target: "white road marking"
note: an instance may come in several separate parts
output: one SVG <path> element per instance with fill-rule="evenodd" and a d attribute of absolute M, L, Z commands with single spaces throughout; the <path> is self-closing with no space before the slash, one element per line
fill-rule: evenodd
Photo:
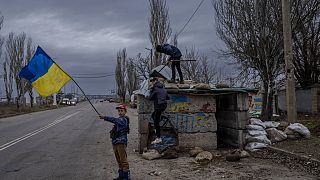
<path fill-rule="evenodd" d="M 64 117 L 63 117 L 64 115 L 60 117 L 51 123 L 41 128 L 18 138 L 14 140 L 0 146 L 0 151 L 2 151 L 16 144 L 33 136 L 53 126 L 63 121 L 68 119 L 73 116 L 79 113 L 80 112 L 75 112 L 75 113 L 68 115 Z"/>

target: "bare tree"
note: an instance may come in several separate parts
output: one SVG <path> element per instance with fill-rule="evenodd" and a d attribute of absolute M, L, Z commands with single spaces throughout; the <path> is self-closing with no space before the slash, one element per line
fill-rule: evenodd
<path fill-rule="evenodd" d="M 187 61 L 182 63 L 181 62 L 181 67 L 184 74 L 185 79 L 189 79 L 195 81 L 195 82 L 199 82 L 200 81 L 199 77 L 200 75 L 198 69 L 199 71 L 199 61 Z M 195 60 L 200 59 L 200 56 L 198 52 L 196 52 L 195 47 L 188 48 L 187 47 L 185 53 L 184 58 L 187 59 L 193 59 Z"/>
<path fill-rule="evenodd" d="M 0 11 L 0 30 L 1 30 L 3 26 L 4 18 L 2 14 L 1 13 Z"/>
<path fill-rule="evenodd" d="M 138 79 L 136 70 L 134 64 L 134 60 L 133 58 L 129 58 L 129 62 L 127 64 L 127 85 L 129 96 L 130 96 L 130 98 L 133 93 L 133 91 L 138 89 Z"/>
<path fill-rule="evenodd" d="M 21 97 L 23 97 L 25 93 L 24 91 L 25 89 L 25 84 L 26 84 L 24 79 L 20 78 L 19 73 L 24 66 L 26 65 L 25 60 L 25 46 L 26 34 L 24 33 L 22 33 L 15 37 L 15 58 L 13 59 L 14 61 L 14 77 L 16 84 L 16 89 L 17 93 L 16 104 L 18 109 L 19 109 L 21 101 Z"/>
<path fill-rule="evenodd" d="M 257 71 L 263 82 L 263 87 L 265 91 L 263 95 L 262 120 L 270 120 L 272 116 L 272 105 L 275 82 L 277 76 L 283 67 L 283 41 L 282 30 L 281 7 L 281 2 L 277 0 L 260 1 L 242 0 L 235 1 L 229 0 L 225 0 L 223 1 L 212 1 L 216 12 L 217 31 L 220 37 L 225 43 L 228 49 L 226 54 L 234 57 L 235 62 L 241 65 L 242 69 L 246 69 L 251 68 Z"/>
<path fill-rule="evenodd" d="M 6 56 L 3 64 L 4 72 L 3 79 L 4 77 L 4 83 L 6 95 L 7 101 L 9 105 L 11 102 L 13 90 L 13 67 L 12 63 Z"/>
<path fill-rule="evenodd" d="M 12 50 L 11 45 L 14 44 L 14 38 L 13 33 L 10 33 L 5 45 L 5 60 L 3 64 L 4 72 L 4 82 L 6 94 L 6 99 L 7 97 L 8 104 L 10 104 L 12 97 L 13 89 L 14 71 L 14 64 L 12 60 L 11 62 L 10 55 L 10 54 L 14 53 L 10 50 Z"/>
<path fill-rule="evenodd" d="M 149 36 L 153 49 L 155 49 L 158 44 L 164 44 L 169 38 L 171 34 L 170 21 L 168 15 L 168 9 L 166 6 L 166 1 L 162 0 L 149 0 L 150 8 L 150 13 L 151 13 L 149 21 L 149 30 L 150 28 Z M 153 62 L 154 67 L 158 66 L 163 63 L 164 59 L 165 60 L 161 53 L 158 53 L 154 51 L 154 64 Z"/>
<path fill-rule="evenodd" d="M 213 82 L 215 75 L 216 77 L 217 72 L 216 68 L 216 64 L 211 64 L 213 63 L 209 62 L 207 56 L 203 55 L 200 58 L 199 70 L 198 71 L 202 73 L 200 73 L 199 82 L 206 83 L 208 84 Z"/>
<path fill-rule="evenodd" d="M 125 79 L 126 77 L 126 63 L 127 55 L 126 50 L 125 48 L 119 51 L 118 50 L 117 57 L 117 63 L 115 73 L 116 77 L 117 89 L 117 93 L 123 103 L 125 102 L 126 90 L 127 90 L 126 87 Z"/>
<path fill-rule="evenodd" d="M 12 66 L 12 68 L 10 68 L 10 71 L 13 71 L 13 76 L 15 81 L 17 94 L 16 103 L 18 110 L 20 107 L 20 100 L 21 98 L 24 94 L 25 84 L 19 76 L 19 72 L 20 72 L 23 66 L 25 66 L 25 54 L 24 52 L 25 48 L 25 44 L 26 34 L 24 33 L 19 34 L 18 36 L 14 36 L 14 32 L 11 32 L 6 43 L 6 50 L 7 56 L 9 61 Z"/>
<path fill-rule="evenodd" d="M 293 55 L 295 71 L 295 76 L 300 85 L 300 86 L 304 88 L 319 82 L 320 72 L 320 18 L 320 1 L 316 0 L 311 0 L 307 1 L 293 1 L 291 4 L 292 18 L 294 23 L 292 32 L 293 40 Z"/>
<path fill-rule="evenodd" d="M 149 78 L 149 75 L 151 71 L 152 70 L 150 65 L 149 64 L 149 58 L 143 58 L 141 55 L 141 53 L 139 53 L 134 61 L 134 65 L 137 72 L 137 75 L 138 79 L 142 81 Z"/>
<path fill-rule="evenodd" d="M 32 45 L 32 38 L 28 38 L 27 42 L 26 51 L 26 55 L 25 60 L 26 64 L 29 63 L 35 51 L 35 47 L 33 46 Z M 25 88 L 25 92 L 28 92 L 30 99 L 30 104 L 32 108 L 33 106 L 34 97 L 33 94 L 33 88 L 32 84 L 28 81 L 23 81 L 26 83 L 23 85 Z"/>

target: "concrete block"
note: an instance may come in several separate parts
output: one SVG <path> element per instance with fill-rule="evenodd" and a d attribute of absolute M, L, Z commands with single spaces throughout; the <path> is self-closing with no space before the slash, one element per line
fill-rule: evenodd
<path fill-rule="evenodd" d="M 167 112 L 174 113 L 195 113 L 197 112 L 212 113 L 216 112 L 216 103 L 215 96 L 213 95 L 190 94 L 186 95 L 180 94 L 171 94 L 170 97 L 170 101 L 168 101 L 168 105 Z"/>
<path fill-rule="evenodd" d="M 178 135 L 179 141 L 179 149 L 183 150 L 192 148 L 193 147 L 200 147 L 208 151 L 212 150 L 217 149 L 217 137 L 216 133 L 212 132 L 209 132 L 205 133 L 179 133 L 179 137 Z"/>
<path fill-rule="evenodd" d="M 142 95 L 138 95 L 137 98 L 137 113 L 151 113 L 155 110 L 154 109 L 153 101 L 151 101 L 147 99 Z"/>
<path fill-rule="evenodd" d="M 151 116 L 151 114 L 139 114 L 138 117 L 138 132 L 141 133 L 148 133 L 149 131 L 149 123 Z"/>
<path fill-rule="evenodd" d="M 235 129 L 246 129 L 245 125 L 249 124 L 249 115 L 248 111 L 218 111 L 216 114 L 217 122 L 219 127 L 220 126 L 227 127 Z"/>
<path fill-rule="evenodd" d="M 217 105 L 219 109 L 219 110 L 236 111 L 246 111 L 249 109 L 248 102 L 248 94 L 246 93 L 241 93 L 237 92 L 239 93 L 227 94 L 217 96 Z"/>
<path fill-rule="evenodd" d="M 245 138 L 246 130 L 238 130 L 236 129 L 219 126 L 217 132 L 218 140 L 226 144 L 239 148 L 243 148 L 246 142 L 245 143 Z"/>
<path fill-rule="evenodd" d="M 138 133 L 139 145 L 138 144 L 139 148 L 139 153 L 142 154 L 145 147 L 146 148 L 148 144 L 148 134 L 146 133 Z"/>

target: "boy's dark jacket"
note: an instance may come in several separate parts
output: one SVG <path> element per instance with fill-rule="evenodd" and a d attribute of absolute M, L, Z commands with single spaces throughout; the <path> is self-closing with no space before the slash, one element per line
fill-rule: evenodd
<path fill-rule="evenodd" d="M 175 60 L 173 59 L 178 58 L 182 56 L 181 51 L 176 47 L 168 44 L 164 44 L 162 47 L 162 53 L 172 56 L 170 58 L 170 60 Z"/>
<path fill-rule="evenodd" d="M 164 87 L 164 85 L 158 81 L 156 81 L 152 89 L 151 90 L 150 98 L 149 99 L 154 101 L 154 109 L 161 109 L 166 108 L 167 103 L 166 99 L 167 101 L 169 98 L 167 91 Z"/>
<path fill-rule="evenodd" d="M 128 144 L 126 143 L 128 142 L 127 135 L 129 131 L 129 119 L 127 116 L 115 118 L 115 117 L 106 116 L 104 120 L 109 122 L 114 123 L 114 126 L 112 130 L 110 131 L 112 140 L 112 144 Z M 115 134 L 112 134 L 113 133 Z"/>

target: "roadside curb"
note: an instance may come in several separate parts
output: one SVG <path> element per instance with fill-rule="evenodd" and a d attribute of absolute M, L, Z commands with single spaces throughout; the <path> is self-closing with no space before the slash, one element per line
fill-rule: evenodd
<path fill-rule="evenodd" d="M 296 157 L 294 158 L 300 159 L 306 161 L 312 162 L 317 164 L 320 165 L 320 160 L 315 159 L 304 155 L 300 155 L 289 151 L 274 147 L 270 146 L 268 146 L 267 149 L 278 153 L 285 154 L 289 156 Z"/>

